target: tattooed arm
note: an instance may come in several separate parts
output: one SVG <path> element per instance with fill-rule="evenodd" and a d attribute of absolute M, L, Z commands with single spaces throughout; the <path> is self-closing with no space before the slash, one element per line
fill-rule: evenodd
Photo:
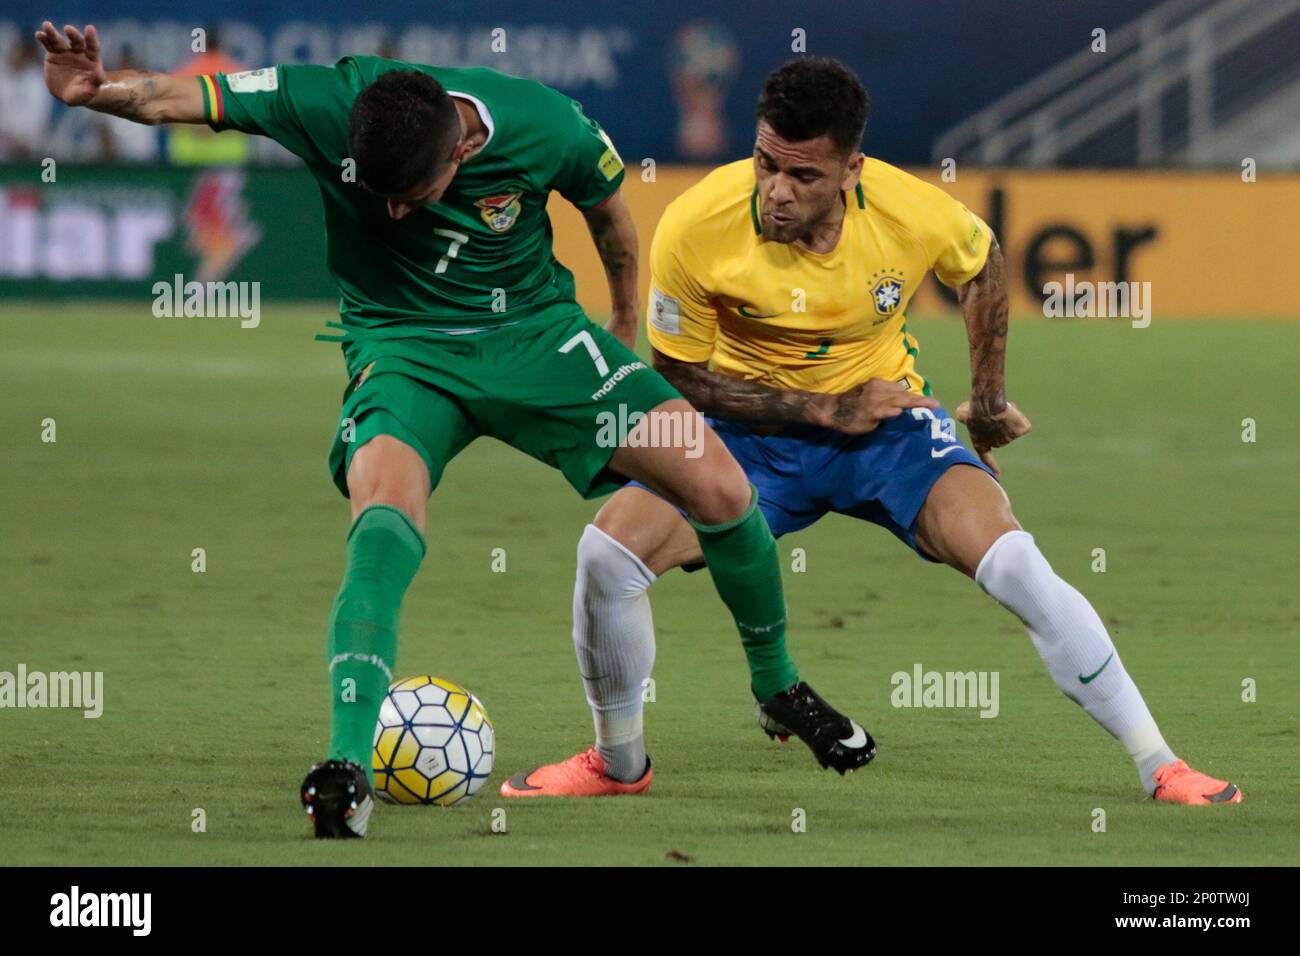
<path fill-rule="evenodd" d="M 638 246 L 635 225 L 624 198 L 619 190 L 593 209 L 583 210 L 590 234 L 603 264 L 608 281 L 612 305 L 612 317 L 607 329 L 630 348 L 635 348 L 638 328 L 637 309 L 637 266 Z"/>
<path fill-rule="evenodd" d="M 956 415 L 968 428 L 976 452 L 995 473 L 999 471 L 990 449 L 1004 446 L 1030 430 L 1030 422 L 1005 396 L 1005 355 L 1008 327 L 1008 301 L 1004 278 L 1004 258 L 995 239 L 990 249 L 983 270 L 957 290 L 967 329 L 971 367 L 971 399 L 958 407 Z"/>
<path fill-rule="evenodd" d="M 707 415 L 738 421 L 751 426 L 775 426 L 799 423 L 816 425 L 858 435 L 871 431 L 885 418 L 892 417 L 911 407 L 938 408 L 937 401 L 910 392 L 895 382 L 876 378 L 839 395 L 782 389 L 735 378 L 710 370 L 706 363 L 689 363 L 674 359 L 656 350 L 654 354 L 654 366 L 697 409 Z"/>
<path fill-rule="evenodd" d="M 70 106 L 82 106 L 149 125 L 172 122 L 203 123 L 205 118 L 201 88 L 195 77 L 176 77 L 165 74 L 134 70 L 105 72 L 100 57 L 100 43 L 94 26 L 87 26 L 83 33 L 68 25 L 61 34 L 47 20 L 35 37 L 46 51 L 44 69 L 47 87 L 55 97 Z"/>

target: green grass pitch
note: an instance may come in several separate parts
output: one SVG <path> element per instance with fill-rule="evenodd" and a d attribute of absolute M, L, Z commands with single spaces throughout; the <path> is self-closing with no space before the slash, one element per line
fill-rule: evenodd
<path fill-rule="evenodd" d="M 0 669 L 104 671 L 105 713 L 96 721 L 67 710 L 0 710 L 1 861 L 12 864 L 1150 864 L 1300 864 L 1297 745 L 1296 477 L 1300 469 L 1293 386 L 1300 324 L 1160 321 L 1140 331 L 1121 321 L 1012 323 L 1009 392 L 1033 420 L 1034 433 L 999 456 L 1017 513 L 1059 572 L 1094 601 L 1172 746 L 1199 768 L 1237 781 L 1248 797 L 1242 807 L 1188 808 L 1151 804 L 1122 749 L 1056 690 L 1019 623 L 954 571 L 921 562 L 881 529 L 836 516 L 781 542 L 793 625 L 792 648 L 806 678 L 875 733 L 881 748 L 875 764 L 845 779 L 818 768 L 802 744 L 772 744 L 755 728 L 739 642 L 705 575 L 670 574 L 652 590 L 660 646 L 646 728 L 657 776 L 648 798 L 508 803 L 495 794 L 503 774 L 575 753 L 592 735 L 568 633 L 574 545 L 597 505 L 577 498 L 557 473 L 490 439 L 477 443 L 452 465 L 430 508 L 429 553 L 404 607 L 398 672 L 449 676 L 479 694 L 498 730 L 497 770 L 479 798 L 454 809 L 379 807 L 366 842 L 312 842 L 295 788 L 327 742 L 323 627 L 340 573 L 347 514 L 323 463 L 344 382 L 337 348 L 310 340 L 332 312 L 328 304 L 268 307 L 257 330 L 228 319 L 154 319 L 143 306 L 6 304 L 0 315 L 4 464 L 0 468 Z M 1001 701 L 995 720 L 968 710 L 891 708 L 890 676 L 918 664 L 935 671 L 998 671 Z M 965 396 L 967 354 L 959 320 L 913 321 L 922 346 L 920 366 L 950 410 Z M 191 550 L 206 549 L 207 573 L 191 572 Z M 806 549 L 807 571 L 790 572 L 792 548 Z M 492 833 L 492 810 L 505 806 L 507 833 Z M 506 549 L 507 572 L 492 573 L 492 549 Z M 57 443 L 41 442 L 44 418 L 56 420 Z M 1257 441 L 1242 442 L 1244 418 L 1257 422 Z M 1095 548 L 1105 549 L 1106 573 L 1091 571 Z M 205 811 L 207 832 L 192 832 L 194 809 Z M 1106 832 L 1093 832 L 1094 809 L 1105 810 Z M 1244 679 L 1255 681 L 1257 700 L 1242 701 Z"/>

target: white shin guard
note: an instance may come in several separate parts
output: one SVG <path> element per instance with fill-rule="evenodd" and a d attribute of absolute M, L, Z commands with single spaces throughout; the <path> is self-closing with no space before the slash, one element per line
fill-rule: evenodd
<path fill-rule="evenodd" d="M 639 779 L 646 769 L 643 730 L 643 683 L 651 676 L 655 655 L 653 620 L 647 590 L 657 577 L 624 545 L 593 525 L 586 526 L 577 550 L 577 571 L 573 601 L 573 640 L 589 704 L 593 713 L 598 751 L 606 762 L 608 776 L 629 782 Z"/>
<path fill-rule="evenodd" d="M 1156 767 L 1175 758 L 1160 733 L 1140 693 L 1124 667 L 1100 617 L 1079 591 L 1057 576 L 1026 531 L 1010 531 L 992 544 L 976 570 L 976 582 L 991 596 L 1022 620 L 1058 687 L 1123 744 L 1137 765 L 1144 787 L 1152 793 Z"/>

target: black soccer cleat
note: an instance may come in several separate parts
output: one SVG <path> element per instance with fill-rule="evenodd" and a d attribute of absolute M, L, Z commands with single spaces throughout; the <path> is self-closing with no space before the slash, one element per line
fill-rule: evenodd
<path fill-rule="evenodd" d="M 315 838 L 364 838 L 374 804 L 372 789 L 362 768 L 354 762 L 332 759 L 313 766 L 301 786 L 301 800 L 313 822 Z"/>
<path fill-rule="evenodd" d="M 838 712 L 815 692 L 807 683 L 800 681 L 790 689 L 756 705 L 759 726 L 772 738 L 785 740 L 792 735 L 799 737 L 811 750 L 823 768 L 831 767 L 842 775 L 869 763 L 876 756 L 876 745 L 871 735 L 853 721 Z"/>

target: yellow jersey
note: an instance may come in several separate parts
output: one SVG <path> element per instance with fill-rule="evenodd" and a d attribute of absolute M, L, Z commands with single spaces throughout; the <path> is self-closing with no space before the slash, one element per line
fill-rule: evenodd
<path fill-rule="evenodd" d="M 991 244 L 991 231 L 976 215 L 943 191 L 889 164 L 867 157 L 857 188 L 848 195 L 841 235 L 833 251 L 819 255 L 796 243 L 783 244 L 762 239 L 759 199 L 752 158 L 719 167 L 668 205 L 652 241 L 649 339 L 654 348 L 672 358 L 691 363 L 707 362 L 720 373 L 781 388 L 827 393 L 843 392 L 877 376 L 905 383 L 912 390 L 929 394 L 929 385 L 914 369 L 917 341 L 906 332 L 904 309 L 929 270 L 948 286 L 960 286 L 981 272 Z"/>

